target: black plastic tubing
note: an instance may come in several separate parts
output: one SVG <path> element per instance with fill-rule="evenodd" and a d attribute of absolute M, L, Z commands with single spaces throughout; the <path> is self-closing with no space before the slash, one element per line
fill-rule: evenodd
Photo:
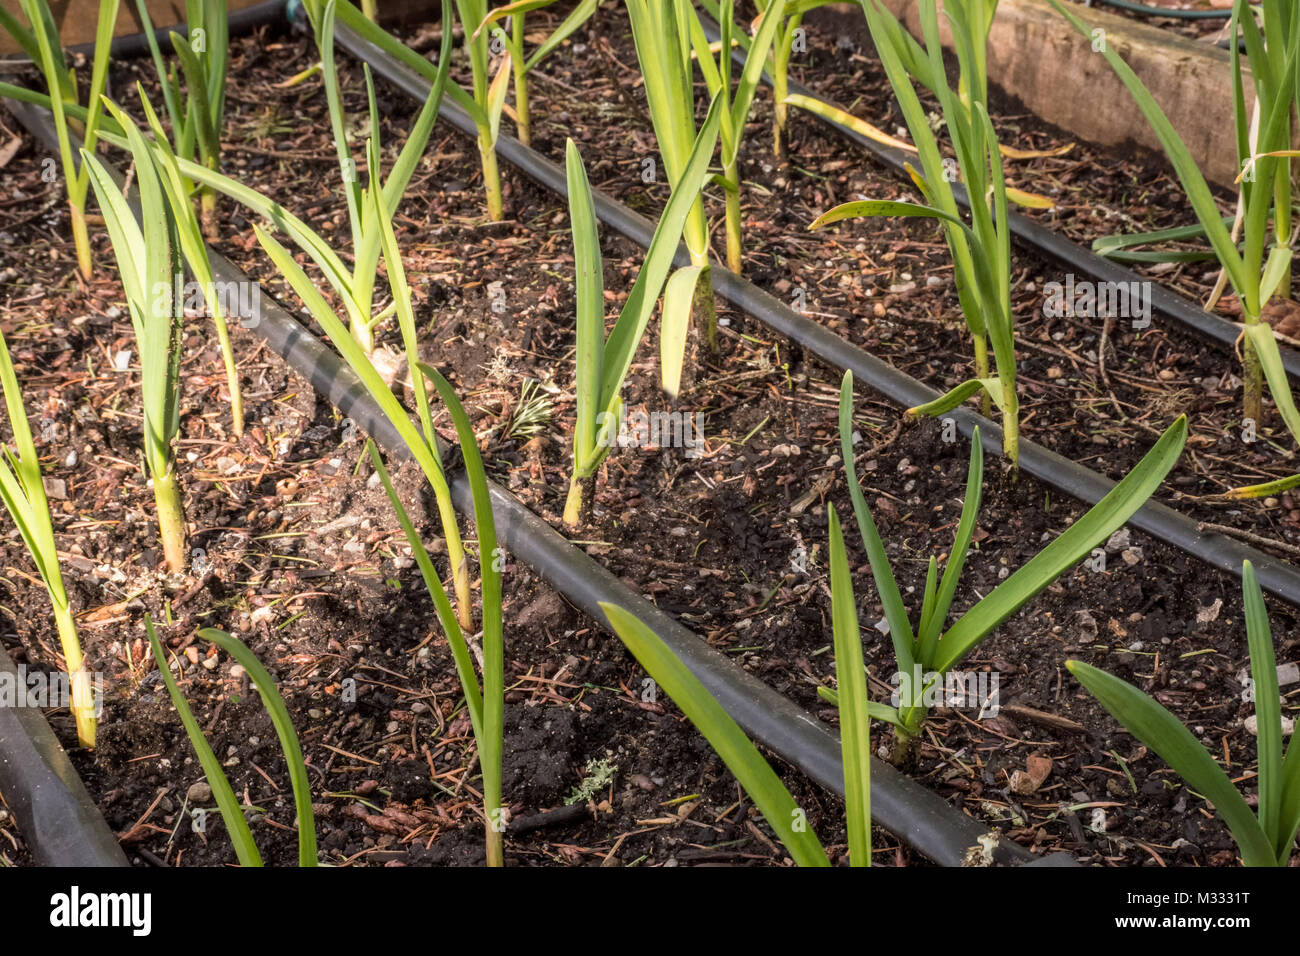
<path fill-rule="evenodd" d="M 1146 279 L 1129 269 L 1089 250 L 1012 209 L 1007 216 L 1013 236 L 1033 249 L 1096 281 L 1120 284 L 1145 283 L 1149 289 L 1152 309 L 1202 337 L 1233 351 L 1242 331 L 1238 325 L 1202 309 L 1199 305 L 1158 282 Z M 812 113 L 812 118 L 861 147 L 880 163 L 911 182 L 903 164 L 912 160 L 911 154 L 878 142 L 827 117 Z M 1289 377 L 1300 381 L 1300 353 L 1279 344 L 1283 364 Z M 842 109 L 791 78 L 787 84 L 790 93 L 818 99 Z M 963 184 L 953 183 L 954 197 L 963 208 L 969 208 L 969 198 Z M 710 41 L 716 41 L 719 35 L 716 23 L 705 14 L 700 15 Z M 744 51 L 734 53 L 735 62 L 744 64 Z M 765 71 L 762 80 L 770 85 L 770 75 Z"/>
<path fill-rule="evenodd" d="M 265 0 L 260 3 L 229 13 L 227 17 L 228 36 L 233 37 L 269 23 L 283 21 L 288 0 Z M 142 32 L 114 38 L 110 48 L 110 56 L 115 59 L 124 59 L 150 55 L 147 34 Z M 188 24 L 183 23 L 155 28 L 154 35 L 164 53 L 171 49 L 167 36 L 173 32 L 188 36 Z M 94 43 L 88 43 L 70 48 L 71 52 L 93 55 Z"/>
<path fill-rule="evenodd" d="M 488 482 L 499 540 L 508 552 L 533 568 L 548 584 L 597 622 L 605 621 L 600 603 L 612 603 L 627 609 L 655 631 L 747 733 L 822 786 L 842 796 L 844 787 L 840 742 L 834 730 L 743 669 L 622 582 L 535 515 L 507 490 Z M 962 866 L 970 853 L 992 842 L 995 862 L 1006 865 L 1069 866 L 1076 863 L 1066 852 L 1036 858 L 1012 841 L 996 840 L 982 825 L 886 763 L 872 759 L 872 815 L 875 822 L 921 854 L 943 866 Z M 326 398 L 376 440 L 391 458 L 407 459 L 411 456 L 402 438 L 340 356 L 301 325 L 269 296 L 263 296 L 259 321 L 252 330 Z M 58 145 L 48 112 L 26 103 L 10 104 L 11 112 L 49 149 Z M 215 279 L 225 282 L 250 282 L 238 268 L 213 250 L 208 250 Z M 463 471 L 451 476 L 450 486 L 456 505 L 464 514 L 472 514 L 472 490 Z M 27 741 L 19 733 L 12 748 L 0 723 L 0 751 L 24 752 Z M 37 823 L 19 818 L 26 834 L 43 834 Z M 97 812 L 82 788 L 84 810 Z M 21 764 L 28 778 L 40 766 Z M 49 735 L 49 728 L 37 712 L 36 719 Z"/>
<path fill-rule="evenodd" d="M 851 370 L 857 380 L 905 409 L 933 401 L 940 393 L 846 341 L 715 262 L 711 267 L 716 291 L 736 307 L 806 349 L 834 368 Z M 1159 502 L 1148 501 L 1131 517 L 1129 524 L 1227 573 L 1240 576 L 1244 560 L 1254 564 L 1263 589 L 1300 607 L 1300 569 L 1221 534 L 1201 532 L 1194 520 Z M 1020 467 L 1026 472 L 1088 505 L 1097 503 L 1116 483 L 1022 437 L 1020 444 Z M 422 102 L 427 96 L 430 82 L 340 22 L 336 26 L 336 42 L 404 92 Z M 567 195 L 566 173 L 555 163 L 503 133 L 496 145 L 497 154 L 542 186 L 562 196 Z M 645 249 L 652 239 L 655 224 L 597 190 L 593 195 L 599 219 Z M 1002 433 L 999 426 L 964 406 L 949 413 L 963 434 L 970 437 L 978 426 L 987 453 L 1001 455 Z M 472 119 L 455 103 L 444 97 L 440 113 L 466 135 L 477 135 Z M 678 263 L 685 266 L 689 258 L 683 246 L 679 251 Z"/>
<path fill-rule="evenodd" d="M 264 2 L 230 13 L 227 17 L 228 35 L 233 37 L 269 23 L 284 21 L 288 0 L 264 0 Z M 126 59 L 149 55 L 148 34 L 142 32 L 115 37 L 110 46 L 110 59 Z M 155 28 L 153 37 L 165 53 L 171 48 L 167 36 L 173 32 L 188 35 L 188 24 L 183 23 Z M 94 42 L 67 47 L 67 52 L 76 55 L 93 56 Z M 31 60 L 17 55 L 0 60 L 6 66 L 34 65 Z"/>
<path fill-rule="evenodd" d="M 1194 20 L 1228 20 L 1231 16 L 1231 10 L 1193 10 L 1159 7 L 1122 0 L 1090 0 L 1084 5 L 1091 6 L 1095 3 L 1154 18 L 1164 18 Z"/>

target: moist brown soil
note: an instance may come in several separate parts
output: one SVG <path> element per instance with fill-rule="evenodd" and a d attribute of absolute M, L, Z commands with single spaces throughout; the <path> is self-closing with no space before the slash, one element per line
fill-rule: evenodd
<path fill-rule="evenodd" d="M 95 233 L 97 277 L 78 283 L 58 185 L 40 181 L 42 154 L 6 115 L 0 140 L 21 139 L 3 174 L 18 190 L 0 208 L 0 308 L 32 420 L 51 419 L 39 440 L 46 476 L 64 483 L 55 507 L 61 554 L 91 666 L 106 676 L 99 749 L 73 752 L 78 771 L 137 864 L 204 865 L 235 860 L 217 816 L 195 833 L 188 796 L 202 777 L 143 638 L 146 611 L 180 662 L 182 687 L 237 790 L 253 808 L 254 832 L 269 864 L 296 862 L 292 796 L 271 725 L 243 677 L 195 634 L 204 625 L 240 634 L 278 679 L 310 765 L 323 861 L 343 865 L 476 864 L 483 858 L 474 743 L 447 646 L 384 494 L 373 483 L 361 436 L 246 330 L 235 330 L 248 431 L 233 442 L 218 348 L 208 322 L 187 325 L 180 452 L 196 565 L 187 576 L 162 575 L 141 459 L 137 371 L 115 372 L 114 355 L 135 346 L 105 235 Z M 1104 572 L 1077 567 L 1001 628 L 965 665 L 999 674 L 1001 710 L 992 720 L 941 708 L 929 722 L 915 775 L 949 801 L 1039 853 L 1062 849 L 1092 863 L 1231 865 L 1233 844 L 1217 817 L 1085 695 L 1062 667 L 1074 655 L 1140 684 L 1188 724 L 1250 792 L 1255 758 L 1239 676 L 1247 661 L 1238 583 L 1137 532 L 1111 540 Z M 706 450 L 620 449 L 601 471 L 589 524 L 572 538 L 611 570 L 763 680 L 832 723 L 816 687 L 834 685 L 825 554 L 827 506 L 850 513 L 835 430 L 839 375 L 725 306 L 722 363 L 700 364 L 678 407 L 705 413 Z M 597 760 L 618 767 L 578 821 L 507 835 L 507 860 L 524 865 L 780 864 L 786 857 L 717 757 L 667 700 L 643 701 L 643 673 L 615 640 L 512 559 L 506 572 L 506 796 L 516 820 L 562 805 Z M 398 226 L 427 356 L 452 379 L 471 414 L 490 473 L 559 528 L 572 417 L 572 262 L 565 205 L 503 166 L 508 221 L 485 223 L 473 143 L 439 126 L 401 208 Z M 749 275 L 784 295 L 803 283 L 810 309 L 841 333 L 937 386 L 962 378 L 967 358 L 937 233 L 887 224 L 810 237 L 803 230 L 817 210 L 856 193 L 901 188 L 807 124 L 797 125 L 789 165 L 763 169 L 770 101 L 760 97 L 746 162 Z M 1177 505 L 1288 544 L 1295 529 L 1289 501 L 1234 510 L 1191 499 L 1282 461 L 1225 438 L 1237 394 L 1220 355 L 1168 328 L 1133 337 L 1114 329 L 1108 392 L 1097 387 L 1098 329 L 1023 313 L 1027 435 L 1111 475 L 1121 475 L 1179 410 L 1193 411 L 1192 451 L 1163 494 Z M 280 85 L 314 60 L 309 40 L 266 31 L 234 44 L 225 165 L 238 178 L 280 200 L 327 235 L 348 231 L 319 85 Z M 857 468 L 913 613 L 929 555 L 946 555 L 959 513 L 969 449 L 933 422 L 903 423 L 896 408 L 864 393 L 856 410 Z M 626 64 L 626 36 L 605 22 L 599 43 L 581 32 L 534 81 L 538 147 L 556 157 L 567 133 L 583 144 L 593 182 L 654 214 L 665 196 L 636 175 L 654 140 L 612 84 L 630 85 L 627 70 L 602 53 L 607 40 Z M 989 462 L 977 545 L 956 602 L 963 611 L 1082 513 L 1071 500 Z M 45 597 L 16 534 L 2 540 L 5 648 L 34 668 L 61 663 Z M 894 665 L 857 534 L 849 534 L 873 694 L 888 698 Z M 845 855 L 841 803 L 777 760 L 773 762 L 835 860 Z M 226 203 L 220 249 L 294 311 L 300 305 L 274 277 L 240 210 Z M 629 408 L 662 410 L 653 330 L 626 388 Z M 619 301 L 641 260 L 629 243 L 605 234 L 606 288 Z M 531 378 L 552 401 L 551 418 L 532 436 L 517 428 L 520 388 Z M 378 84 L 385 150 L 400 144 L 414 105 Z M 1295 611 L 1270 602 L 1279 663 L 1296 658 Z M 1052 773 L 1035 793 L 1014 792 L 1010 777 L 1036 755 L 1052 759 Z M 431 543 L 438 534 L 418 500 L 419 476 L 399 468 L 398 484 Z M 122 101 L 135 78 L 152 87 L 146 62 L 115 66 L 112 89 Z M 876 862 L 907 866 L 924 862 L 882 832 Z M 343 57 L 349 113 L 365 110 L 360 71 Z M 22 835 L 0 819 L 0 854 L 23 863 Z M 1017 287 L 1054 275 L 1021 253 Z M 76 740 L 66 711 L 49 716 L 67 746 Z"/>

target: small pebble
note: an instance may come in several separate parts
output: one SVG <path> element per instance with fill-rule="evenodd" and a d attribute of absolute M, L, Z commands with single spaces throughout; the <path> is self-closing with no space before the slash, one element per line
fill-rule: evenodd
<path fill-rule="evenodd" d="M 1107 541 L 1104 549 L 1109 552 L 1117 551 L 1121 551 L 1129 547 L 1131 536 L 1130 531 L 1126 526 L 1113 533 Z"/>
<path fill-rule="evenodd" d="M 1282 714 L 1281 719 L 1281 728 L 1283 737 L 1289 737 L 1294 733 L 1295 727 L 1295 720 Z M 1257 736 L 1258 732 L 1257 715 L 1252 713 L 1245 720 L 1245 727 L 1248 733 L 1253 736 Z"/>
<path fill-rule="evenodd" d="M 191 785 L 188 789 L 186 795 L 186 799 L 189 803 L 200 805 L 210 803 L 213 797 L 212 787 L 205 781 L 200 781 Z"/>

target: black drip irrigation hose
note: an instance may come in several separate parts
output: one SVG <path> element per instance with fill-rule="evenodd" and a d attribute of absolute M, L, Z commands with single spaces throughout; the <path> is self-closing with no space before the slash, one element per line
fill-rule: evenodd
<path fill-rule="evenodd" d="M 1189 20 L 1228 20 L 1231 16 L 1232 10 L 1193 10 L 1159 7 L 1123 0 L 1088 0 L 1084 5 L 1090 7 L 1101 5 L 1155 18 L 1165 18 Z"/>
<path fill-rule="evenodd" d="M 227 14 L 228 36 L 234 37 L 270 23 L 283 22 L 289 0 L 264 0 L 264 2 Z M 115 59 L 126 59 L 150 55 L 148 35 L 144 32 L 116 37 L 110 45 L 110 58 Z M 178 24 L 154 29 L 154 38 L 164 52 L 171 49 L 168 35 L 174 32 L 183 35 L 189 35 L 188 24 L 183 22 Z M 0 65 L 6 72 L 35 66 L 30 59 L 20 56 L 0 57 Z M 94 42 L 68 47 L 66 52 L 73 55 L 93 56 Z"/>
<path fill-rule="evenodd" d="M 228 36 L 234 37 L 266 24 L 283 21 L 288 0 L 266 0 L 260 3 L 227 14 Z M 142 32 L 118 37 L 113 40 L 110 49 L 110 57 L 114 59 L 126 59 L 151 55 L 147 35 Z M 184 36 L 189 34 L 188 24 L 184 22 L 154 29 L 154 38 L 165 53 L 171 49 L 168 35 L 174 32 Z M 71 53 L 92 56 L 94 49 L 93 42 L 68 48 Z"/>
<path fill-rule="evenodd" d="M 1241 326 L 1204 310 L 1196 303 L 1156 281 L 1146 279 L 1126 267 L 1097 254 L 1033 220 L 1013 210 L 1008 213 L 1008 223 L 1014 236 L 1026 245 L 1080 273 L 1096 280 L 1132 288 L 1136 282 L 1148 290 L 1152 309 L 1204 338 L 1235 352 L 1241 333 Z M 911 181 L 904 164 L 912 160 L 912 155 L 874 140 L 827 117 L 812 113 L 814 119 L 858 145 L 884 166 Z M 1289 377 L 1300 382 L 1300 353 L 1279 343 L 1283 365 Z M 789 93 L 821 100 L 842 109 L 791 78 L 787 83 Z M 710 42 L 716 42 L 719 36 L 717 24 L 705 14 L 700 16 Z M 960 206 L 969 210 L 969 197 L 962 183 L 953 183 L 954 197 Z M 732 55 L 736 63 L 744 64 L 744 51 L 737 51 Z M 763 80 L 770 85 L 770 75 L 764 71 Z"/>
<path fill-rule="evenodd" d="M 857 380 L 905 409 L 935 400 L 940 393 L 846 341 L 715 262 L 711 267 L 716 292 L 739 309 L 808 350 L 832 367 L 851 370 Z M 1256 568 L 1261 586 L 1271 593 L 1300 608 L 1300 569 L 1221 534 L 1201 532 L 1193 519 L 1159 502 L 1148 501 L 1128 520 L 1131 525 L 1229 574 L 1240 576 L 1243 562 L 1249 560 Z M 1022 437 L 1020 444 L 1020 467 L 1030 475 L 1090 505 L 1097 503 L 1116 483 Z M 336 26 L 336 43 L 411 97 L 422 102 L 427 97 L 430 82 L 339 22 Z M 562 196 L 567 196 L 567 176 L 558 165 L 503 133 L 497 141 L 496 153 L 539 184 Z M 600 192 L 594 191 L 597 218 L 643 248 L 649 247 L 655 224 Z M 978 425 L 986 453 L 1002 455 L 1002 428 L 965 406 L 947 413 L 968 438 Z M 455 103 L 444 96 L 440 114 L 468 136 L 477 135 L 472 119 Z M 678 253 L 679 266 L 690 260 L 683 246 Z"/>
<path fill-rule="evenodd" d="M 737 665 L 683 625 L 632 590 L 525 507 L 514 495 L 494 482 L 488 482 L 498 536 L 505 549 L 533 568 L 547 583 L 598 623 L 605 620 L 600 603 L 612 603 L 627 609 L 654 630 L 747 733 L 823 787 L 843 797 L 844 786 L 839 737 L 833 729 Z M 943 866 L 967 866 L 972 852 L 991 849 L 994 862 L 1005 865 L 1072 866 L 1077 862 L 1066 852 L 1035 857 L 1014 842 L 1004 840 L 888 764 L 872 758 L 872 819 L 920 854 Z M 391 458 L 410 459 L 410 453 L 401 437 L 339 354 L 315 337 L 269 296 L 264 296 L 254 332 L 325 397 L 375 439 Z M 58 148 L 49 113 L 31 104 L 13 103 L 8 106 L 18 120 L 48 148 Z M 249 282 L 248 277 L 220 254 L 208 250 L 215 279 L 224 282 Z M 461 513 L 472 514 L 472 490 L 463 470 L 449 480 L 453 498 Z M 0 755 L 10 748 L 7 735 L 0 731 Z"/>

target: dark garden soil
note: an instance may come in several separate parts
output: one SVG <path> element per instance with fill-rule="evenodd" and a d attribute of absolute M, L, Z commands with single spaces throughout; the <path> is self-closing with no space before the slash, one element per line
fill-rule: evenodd
<path fill-rule="evenodd" d="M 292 795 L 272 727 L 245 676 L 195 635 L 205 625 L 238 633 L 279 680 L 310 766 L 323 862 L 358 865 L 476 864 L 483 858 L 476 750 L 449 654 L 402 536 L 354 429 L 246 330 L 235 330 L 248 431 L 234 442 L 216 337 L 200 317 L 187 325 L 180 447 L 195 566 L 187 576 L 162 575 L 140 451 L 137 357 L 121 372 L 116 357 L 135 346 L 105 235 L 95 234 L 97 277 L 78 283 L 59 185 L 41 182 L 42 152 L 1 112 L 0 144 L 18 138 L 2 172 L 14 191 L 0 202 L 0 311 L 33 422 L 49 419 L 38 446 L 53 490 L 61 554 L 91 667 L 105 674 L 105 711 L 96 752 L 74 751 L 77 769 L 137 864 L 213 865 L 235 860 L 216 813 L 198 834 L 190 811 L 213 806 L 142 634 L 148 612 L 180 664 L 182 687 L 238 792 L 257 809 L 253 831 L 269 864 L 296 862 Z M 1001 711 L 990 719 L 941 708 L 928 724 L 916 776 L 951 802 L 1034 851 L 1067 850 L 1085 862 L 1113 865 L 1232 865 L 1232 841 L 1216 816 L 1087 697 L 1062 668 L 1075 655 L 1139 684 L 1179 715 L 1249 790 L 1255 756 L 1240 679 L 1247 660 L 1238 583 L 1134 531 L 1108 541 L 1105 570 L 1074 569 L 978 649 L 966 667 L 999 675 Z M 850 513 L 835 428 L 839 375 L 724 307 L 724 359 L 687 382 L 678 407 L 705 413 L 706 450 L 621 449 L 603 467 L 589 524 L 572 538 L 618 575 L 776 689 L 833 723 L 816 687 L 834 684 L 825 557 L 827 506 Z M 712 750 L 667 700 L 643 701 L 644 675 L 616 641 L 513 560 L 506 571 L 506 798 L 516 823 L 507 834 L 507 861 L 522 865 L 778 865 L 786 856 Z M 503 166 L 508 221 L 485 223 L 474 144 L 439 126 L 398 215 L 426 356 L 452 379 L 472 416 L 490 473 L 559 528 L 572 418 L 572 262 L 566 206 Z M 1190 454 L 1161 495 L 1193 514 L 1293 546 L 1299 516 L 1290 500 L 1227 510 L 1200 496 L 1286 469 L 1280 449 L 1243 449 L 1231 432 L 1239 390 L 1225 356 L 1158 323 L 1142 337 L 1116 327 L 1106 348 L 1088 322 L 1043 319 L 1034 292 L 1060 269 L 1017 255 L 1026 436 L 1118 477 L 1180 410 L 1193 415 Z M 789 166 L 768 162 L 770 100 L 761 93 L 745 168 L 749 276 L 788 299 L 803 285 L 809 309 L 842 334 L 937 387 L 964 378 L 967 357 L 940 237 L 933 230 L 880 223 L 809 236 L 803 228 L 819 210 L 856 194 L 902 196 L 902 187 L 808 123 L 796 123 Z M 310 40 L 266 31 L 233 45 L 225 168 L 346 245 L 347 221 L 318 83 L 282 84 L 314 61 Z M 600 42 L 581 32 L 535 78 L 537 147 L 558 158 L 566 134 L 583 144 L 593 184 L 655 214 L 666 190 L 639 182 L 640 159 L 654 154 L 620 22 L 606 17 Z M 903 423 L 897 408 L 859 395 L 857 468 L 908 599 L 955 532 L 969 449 L 933 422 Z M 989 462 L 977 546 L 956 601 L 964 611 L 1082 513 L 1073 502 Z M 32 668 L 60 664 L 46 597 L 16 534 L 5 535 L 0 569 L 5 648 Z M 274 277 L 242 211 L 225 203 L 220 249 L 293 311 L 298 303 Z M 834 859 L 845 855 L 841 802 L 774 761 Z M 663 410 L 653 331 L 627 383 L 629 408 Z M 611 308 L 626 294 L 641 259 L 635 248 L 603 236 Z M 853 51 L 835 49 L 802 78 L 842 71 L 884 103 L 876 70 Z M 378 84 L 386 156 L 399 145 L 415 105 Z M 865 635 L 882 616 L 856 534 L 848 535 Z M 894 665 L 885 637 L 865 642 L 874 695 L 887 699 Z M 1279 662 L 1296 659 L 1295 610 L 1270 602 Z M 529 818 L 575 797 L 584 810 L 566 823 L 529 830 Z M 144 62 L 116 65 L 111 90 L 124 103 L 135 78 L 153 86 Z M 531 379 L 552 404 L 549 417 L 520 416 L 521 390 Z M 922 859 L 878 833 L 877 863 L 916 866 Z M 350 115 L 365 111 L 360 69 L 342 56 Z M 22 836 L 0 818 L 0 858 L 24 863 Z M 1019 784 L 1032 758 L 1049 758 L 1052 770 L 1036 789 Z M 419 475 L 398 469 L 403 497 L 419 515 Z M 67 746 L 76 740 L 68 714 L 49 715 Z M 438 538 L 425 512 L 425 541 Z"/>

